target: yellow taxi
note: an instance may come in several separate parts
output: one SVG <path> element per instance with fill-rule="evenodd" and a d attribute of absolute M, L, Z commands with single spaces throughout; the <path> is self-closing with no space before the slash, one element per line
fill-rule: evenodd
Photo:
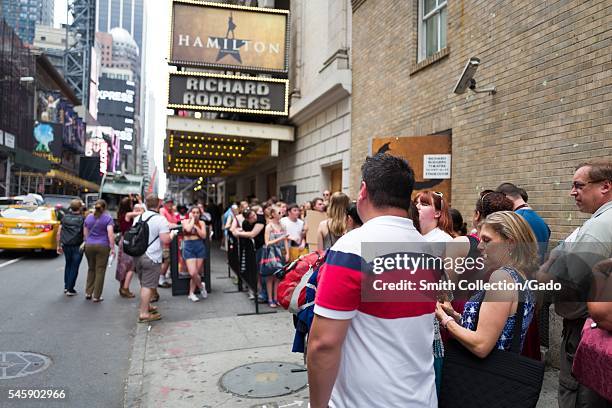
<path fill-rule="evenodd" d="M 57 247 L 56 242 L 56 238 L 60 223 L 58 220 L 56 209 L 42 206 L 34 206 L 16 205 L 0 210 L 0 249 L 7 249 L 12 250 L 19 249 L 46 250 L 55 251 Z"/>

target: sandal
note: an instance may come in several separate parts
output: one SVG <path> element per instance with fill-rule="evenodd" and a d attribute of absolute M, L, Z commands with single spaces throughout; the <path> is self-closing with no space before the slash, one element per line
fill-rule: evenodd
<path fill-rule="evenodd" d="M 101 296 L 100 298 L 93 298 L 92 302 L 97 303 L 99 303 L 103 301 L 104 300 Z"/>
<path fill-rule="evenodd" d="M 86 300 L 88 300 L 92 299 L 92 295 L 90 294 L 86 294 L 85 297 Z"/>
<path fill-rule="evenodd" d="M 161 320 L 161 315 L 157 314 L 150 314 L 149 317 L 144 317 L 146 318 L 140 317 L 139 316 L 138 323 L 145 323 Z"/>
<path fill-rule="evenodd" d="M 149 310 L 148 310 L 150 314 L 159 314 L 159 312 L 157 308 L 158 307 L 150 306 L 149 305 Z"/>
<path fill-rule="evenodd" d="M 274 308 L 278 307 L 277 306 L 275 302 L 273 301 L 269 301 L 268 303 L 269 307 Z"/>

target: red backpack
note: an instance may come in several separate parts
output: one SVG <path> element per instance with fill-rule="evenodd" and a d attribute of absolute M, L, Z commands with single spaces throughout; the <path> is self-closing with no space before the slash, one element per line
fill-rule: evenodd
<path fill-rule="evenodd" d="M 292 313 L 296 314 L 305 307 L 307 307 L 305 300 L 306 296 L 306 288 L 309 284 L 308 281 L 313 272 L 317 270 L 324 262 L 326 253 L 325 251 L 316 251 L 304 255 L 287 265 L 275 275 L 281 279 L 277 290 L 279 303 L 283 308 L 288 310 Z"/>

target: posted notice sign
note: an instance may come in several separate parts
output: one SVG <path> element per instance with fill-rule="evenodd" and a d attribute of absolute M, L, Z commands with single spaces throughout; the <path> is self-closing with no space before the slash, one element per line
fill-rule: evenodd
<path fill-rule="evenodd" d="M 451 154 L 427 154 L 423 156 L 423 179 L 451 179 Z"/>

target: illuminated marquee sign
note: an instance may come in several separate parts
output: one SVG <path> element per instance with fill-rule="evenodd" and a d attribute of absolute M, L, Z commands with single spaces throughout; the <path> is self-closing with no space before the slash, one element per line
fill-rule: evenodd
<path fill-rule="evenodd" d="M 190 0 L 173 0 L 171 7 L 171 29 L 169 58 L 170 64 L 261 71 L 288 73 L 289 26 L 289 12 L 285 10 L 227 5 Z"/>
<path fill-rule="evenodd" d="M 288 115 L 288 80 L 202 73 L 192 73 L 179 72 L 169 74 L 168 108 L 212 111 L 233 112 L 286 116 Z"/>

